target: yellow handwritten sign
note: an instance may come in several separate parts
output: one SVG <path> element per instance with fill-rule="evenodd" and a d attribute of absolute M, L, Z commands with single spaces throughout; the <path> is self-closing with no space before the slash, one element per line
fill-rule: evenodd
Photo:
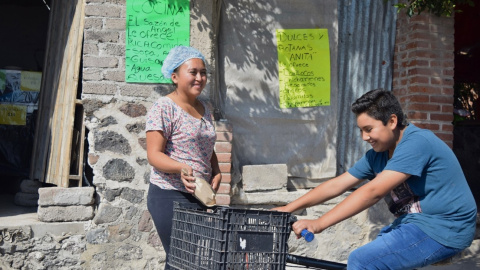
<path fill-rule="evenodd" d="M 20 85 L 20 89 L 23 91 L 40 91 L 41 80 L 42 76 L 42 72 L 22 71 L 21 74 Z"/>
<path fill-rule="evenodd" d="M 26 125 L 27 106 L 14 105 L 8 104 L 0 104 L 0 124 L 7 125 Z"/>
<path fill-rule="evenodd" d="M 171 83 L 171 79 L 162 77 L 161 69 L 163 62 L 171 48 L 180 45 L 189 46 L 190 38 L 190 0 L 170 0 L 166 1 L 154 0 L 127 0 L 126 21 L 126 29 L 125 78 L 126 82 L 153 83 Z"/>
<path fill-rule="evenodd" d="M 328 31 L 327 29 L 277 29 L 276 33 L 279 69 L 279 84 L 280 108 L 286 108 L 324 106 L 330 106 L 330 57 Z"/>

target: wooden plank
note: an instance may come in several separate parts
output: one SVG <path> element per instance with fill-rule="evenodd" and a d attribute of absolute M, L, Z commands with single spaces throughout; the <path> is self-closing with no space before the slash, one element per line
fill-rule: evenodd
<path fill-rule="evenodd" d="M 77 94 L 78 78 L 79 67 L 81 55 L 82 36 L 78 34 L 83 32 L 84 11 L 83 13 L 84 6 L 82 1 L 78 1 L 75 10 L 74 17 L 69 30 L 67 46 L 62 68 L 59 90 L 63 89 L 62 93 L 56 105 L 55 112 L 59 114 L 53 116 L 56 121 L 52 127 L 53 134 L 58 137 L 52 137 L 54 145 L 58 142 L 62 147 L 58 148 L 54 147 L 50 158 L 46 182 L 65 187 L 69 187 L 70 165 L 70 160 L 72 148 L 72 144 L 75 108 L 75 102 Z M 82 31 L 78 31 L 81 27 Z"/>
<path fill-rule="evenodd" d="M 39 114 L 35 139 L 34 152 L 32 163 L 31 178 L 63 187 L 68 187 L 69 181 L 70 156 L 71 151 L 75 108 L 83 37 L 85 0 L 69 1 L 53 0 L 49 29 L 48 45 L 45 66 L 45 80 L 42 80 L 42 90 L 39 102 Z"/>
<path fill-rule="evenodd" d="M 53 10 L 51 10 L 47 38 L 47 45 L 46 56 L 44 62 L 44 67 L 39 98 L 37 121 L 34 140 L 34 145 L 32 153 L 32 157 L 30 175 L 30 179 L 37 179 L 44 183 L 45 179 L 45 173 L 46 163 L 48 158 L 51 138 L 50 133 L 50 120 L 53 113 L 52 104 L 55 101 L 50 97 L 56 96 L 57 86 L 56 80 L 58 79 L 58 70 L 59 65 L 54 64 L 58 61 L 58 56 L 54 40 L 58 40 L 58 28 L 63 22 L 58 19 L 62 17 L 55 16 L 57 12 L 57 3 L 62 1 L 54 1 L 52 3 Z"/>
<path fill-rule="evenodd" d="M 84 114 L 83 109 L 83 105 L 82 107 L 81 132 L 80 137 L 79 156 L 79 169 L 78 176 L 80 177 L 78 186 L 82 187 L 82 182 L 84 171 L 84 165 L 83 167 L 84 161 L 84 157 L 85 137 L 85 125 L 83 120 L 84 120 L 83 116 Z"/>
<path fill-rule="evenodd" d="M 77 100 L 75 108 L 74 135 L 72 139 L 71 164 L 70 165 L 69 186 L 82 186 L 83 172 L 84 145 L 85 136 L 85 132 L 84 117 L 83 107 L 80 100 Z"/>

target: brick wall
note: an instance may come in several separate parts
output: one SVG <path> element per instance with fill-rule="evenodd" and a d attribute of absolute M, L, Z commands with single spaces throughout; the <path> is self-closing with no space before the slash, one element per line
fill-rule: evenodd
<path fill-rule="evenodd" d="M 410 18 L 401 12 L 398 16 L 394 63 L 394 71 L 393 88 L 394 94 L 398 97 L 409 120 L 417 126 L 431 130 L 451 147 L 453 140 L 453 99 L 454 91 L 453 87 L 454 65 L 454 18 L 440 17 L 426 13 L 414 16 Z"/>
<path fill-rule="evenodd" d="M 222 175 L 222 181 L 220 186 L 217 192 L 216 199 L 217 204 L 222 205 L 230 205 L 231 178 L 231 168 L 232 134 L 232 127 L 230 123 L 226 121 L 217 121 L 215 125 L 217 136 L 217 140 L 215 146 L 215 150 L 219 163 L 220 168 Z"/>

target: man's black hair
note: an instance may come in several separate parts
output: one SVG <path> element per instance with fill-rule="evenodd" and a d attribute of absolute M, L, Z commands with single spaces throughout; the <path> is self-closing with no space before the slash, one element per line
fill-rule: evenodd
<path fill-rule="evenodd" d="M 392 92 L 381 89 L 376 89 L 368 92 L 364 94 L 353 103 L 351 107 L 352 112 L 358 117 L 360 114 L 365 113 L 374 119 L 382 121 L 382 122 L 386 126 L 392 114 L 396 114 L 398 121 L 398 127 L 402 128 L 408 124 L 405 116 L 399 102 Z"/>

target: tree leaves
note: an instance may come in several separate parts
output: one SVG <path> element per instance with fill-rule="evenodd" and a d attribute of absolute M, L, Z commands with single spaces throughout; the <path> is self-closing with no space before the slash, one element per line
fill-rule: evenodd
<path fill-rule="evenodd" d="M 456 6 L 465 4 L 474 7 L 474 0 L 408 0 L 408 3 L 402 3 L 394 4 L 394 6 L 398 8 L 398 12 L 405 9 L 407 16 L 411 17 L 416 14 L 418 15 L 425 11 L 427 11 L 437 16 L 444 16 L 448 17 L 452 16 L 456 12 L 462 12 L 457 8 L 456 10 Z"/>

